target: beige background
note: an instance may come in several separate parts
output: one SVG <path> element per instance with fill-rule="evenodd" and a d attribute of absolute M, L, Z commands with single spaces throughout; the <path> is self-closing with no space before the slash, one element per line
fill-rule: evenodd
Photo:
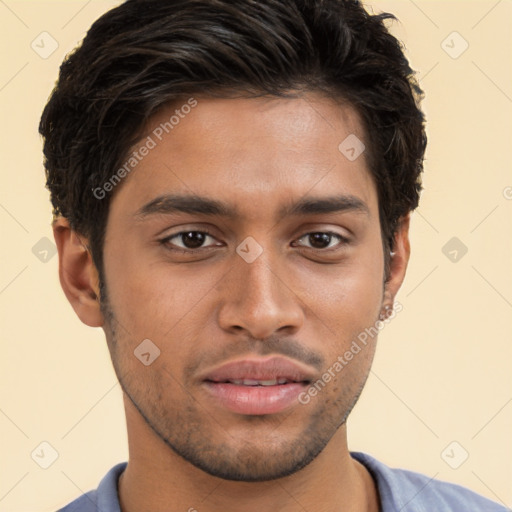
<path fill-rule="evenodd" d="M 429 144 L 421 208 L 412 216 L 412 259 L 406 280 L 398 298 L 404 309 L 381 334 L 374 370 L 349 423 L 351 449 L 369 452 L 384 462 L 464 485 L 512 508 L 512 338 L 512 174 L 510 170 L 512 123 L 512 3 L 508 1 L 384 1 L 371 2 L 375 10 L 393 11 L 401 21 L 393 30 L 408 46 L 408 54 L 427 95 L 424 106 L 428 119 Z M 51 238 L 49 198 L 44 183 L 38 121 L 62 60 L 98 16 L 119 2 L 109 1 L 4 1 L 0 2 L 2 65 L 0 69 L 1 163 L 0 219 L 2 228 L 2 262 L 0 274 L 1 354 L 0 437 L 2 446 L 0 482 L 0 512 L 50 512 L 94 486 L 112 465 L 127 458 L 126 438 L 121 396 L 105 345 L 103 331 L 82 326 L 60 290 L 57 274 L 57 256 L 41 253 L 40 238 Z M 49 442 L 60 456 L 47 470 L 39 467 L 30 455 L 43 440 Z M 58 49 L 47 58 L 41 58 L 30 46 L 44 30 L 58 42 Z M 453 263 L 441 250 L 455 236 L 469 251 Z M 447 465 L 462 458 L 465 449 L 470 457 L 456 470 Z M 464 39 L 470 46 L 457 58 L 451 58 L 464 47 Z M 441 453 L 454 440 L 460 444 L 450 447 L 442 458 Z"/>

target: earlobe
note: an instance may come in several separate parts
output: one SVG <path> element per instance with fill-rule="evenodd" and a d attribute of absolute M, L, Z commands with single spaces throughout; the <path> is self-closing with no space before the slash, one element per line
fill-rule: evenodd
<path fill-rule="evenodd" d="M 59 255 L 59 278 L 64 292 L 71 305 L 82 322 L 91 327 L 103 327 L 103 317 L 101 313 L 99 299 L 99 278 L 98 273 L 86 244 L 86 240 L 70 228 L 69 221 L 63 217 L 59 217 L 53 223 L 53 231 Z"/>
<path fill-rule="evenodd" d="M 407 267 L 410 255 L 409 229 L 410 219 L 410 215 L 408 214 L 399 220 L 394 243 L 390 257 L 389 270 L 389 275 L 384 290 L 383 307 L 393 305 L 394 299 L 405 277 Z"/>

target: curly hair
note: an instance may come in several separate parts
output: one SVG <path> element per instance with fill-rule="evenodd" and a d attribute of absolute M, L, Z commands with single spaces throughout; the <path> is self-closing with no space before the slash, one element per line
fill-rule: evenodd
<path fill-rule="evenodd" d="M 382 237 L 385 248 L 392 249 L 399 219 L 418 206 L 426 140 L 424 116 L 419 106 L 423 94 L 404 55 L 401 43 L 388 31 L 385 21 L 397 19 L 390 13 L 369 14 L 357 0 L 129 0 L 100 17 L 91 27 L 82 43 L 62 63 L 58 80 L 42 115 L 39 130 L 44 139 L 45 171 L 55 216 L 65 216 L 74 230 L 88 238 L 93 259 L 101 278 L 103 262 L 102 251 L 111 195 L 99 200 L 93 193 L 94 188 L 106 182 L 123 161 L 149 118 L 165 105 L 191 94 L 216 97 L 230 97 L 237 93 L 252 97 L 263 96 L 294 97 L 302 92 L 320 92 L 349 103 L 359 114 L 370 142 L 367 152 L 369 167 L 377 188 Z"/>

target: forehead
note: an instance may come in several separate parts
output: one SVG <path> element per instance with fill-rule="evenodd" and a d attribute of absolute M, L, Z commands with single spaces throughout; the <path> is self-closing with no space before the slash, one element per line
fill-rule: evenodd
<path fill-rule="evenodd" d="M 362 145 L 355 148 L 359 152 L 366 139 L 358 114 L 348 105 L 314 94 L 308 94 L 298 98 L 246 98 L 226 99 L 193 97 L 163 108 L 149 120 L 144 136 L 131 148 L 127 157 L 144 146 L 149 147 L 115 193 L 111 206 L 120 205 L 132 210 L 162 195 L 179 193 L 213 197 L 229 204 L 242 214 L 259 216 L 257 205 L 265 205 L 265 212 L 273 208 L 272 201 L 274 197 L 276 210 L 283 211 L 283 203 L 310 193 L 316 196 L 324 194 L 349 194 L 360 198 L 371 209 L 376 200 L 376 191 L 368 169 L 364 152 L 354 160 L 344 150 L 344 141 Z"/>

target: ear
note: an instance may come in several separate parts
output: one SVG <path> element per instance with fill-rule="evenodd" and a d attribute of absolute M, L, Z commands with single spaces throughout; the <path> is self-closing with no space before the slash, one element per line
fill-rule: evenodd
<path fill-rule="evenodd" d="M 53 232 L 58 250 L 59 260 L 59 279 L 64 292 L 68 300 L 81 321 L 85 324 L 92 327 L 102 327 L 104 322 L 100 309 L 99 298 L 99 276 L 87 246 L 87 240 L 72 230 L 68 221 L 63 217 L 58 217 L 53 223 Z"/>
<path fill-rule="evenodd" d="M 388 279 L 385 284 L 384 290 L 383 307 L 387 310 L 393 306 L 394 299 L 405 277 L 407 267 L 410 255 L 409 229 L 410 219 L 410 213 L 405 216 L 400 218 L 394 240 L 394 246 L 390 257 Z"/>

